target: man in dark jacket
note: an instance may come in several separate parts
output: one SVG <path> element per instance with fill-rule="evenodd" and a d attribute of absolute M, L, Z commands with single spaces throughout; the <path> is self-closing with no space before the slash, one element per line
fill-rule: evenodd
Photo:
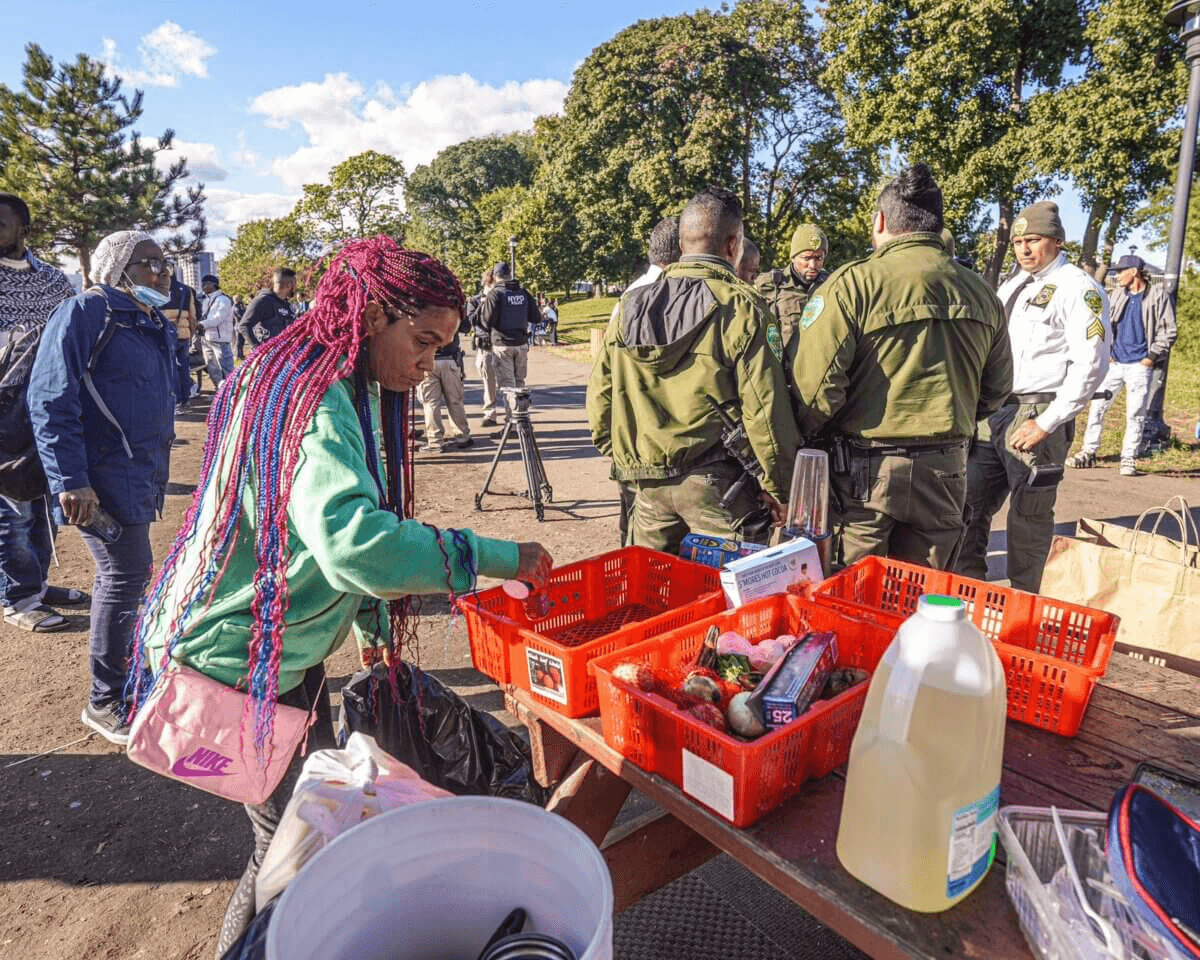
<path fill-rule="evenodd" d="M 238 332 L 252 349 L 281 332 L 297 318 L 289 300 L 296 289 L 295 271 L 285 267 L 279 267 L 274 270 L 272 289 L 260 291 L 248 306 L 238 324 Z"/>
<path fill-rule="evenodd" d="M 534 297 L 513 278 L 511 266 L 506 262 L 499 262 L 492 268 L 496 283 L 483 300 L 480 318 L 481 325 L 491 336 L 492 351 L 496 359 L 496 372 L 497 388 L 501 393 L 507 388 L 524 388 L 527 374 L 529 328 L 542 319 Z M 511 409 L 509 399 L 505 394 L 505 405 Z"/>
<path fill-rule="evenodd" d="M 0 357 L 8 360 L 0 369 L 0 383 L 12 401 L 0 409 L 0 546 L 0 602 L 5 623 L 38 633 L 66 629 L 70 623 L 51 606 L 87 601 L 82 592 L 46 585 L 55 533 L 45 479 L 24 408 L 24 393 L 7 393 L 11 389 L 26 383 L 46 320 L 59 304 L 75 294 L 64 273 L 34 257 L 25 245 L 32 226 L 29 208 L 18 196 L 0 193 Z"/>
<path fill-rule="evenodd" d="M 61 305 L 49 319 L 30 379 L 28 405 L 39 452 L 52 492 L 68 522 L 77 525 L 96 566 L 90 614 L 91 694 L 80 719 L 114 744 L 129 742 L 124 696 L 125 671 L 138 609 L 153 561 L 149 525 L 162 511 L 174 432 L 175 372 L 175 329 L 156 308 L 168 301 L 171 267 L 154 240 L 143 232 L 123 231 L 104 237 L 91 259 L 98 285 Z M 119 527 L 114 534 L 105 529 L 105 515 Z"/>

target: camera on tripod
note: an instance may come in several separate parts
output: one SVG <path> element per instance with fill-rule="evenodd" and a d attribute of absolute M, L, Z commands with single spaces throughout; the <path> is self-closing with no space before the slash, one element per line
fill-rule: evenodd
<path fill-rule="evenodd" d="M 530 408 L 530 393 L 529 388 L 505 387 L 500 390 L 505 396 L 508 403 L 515 413 L 527 413 Z"/>

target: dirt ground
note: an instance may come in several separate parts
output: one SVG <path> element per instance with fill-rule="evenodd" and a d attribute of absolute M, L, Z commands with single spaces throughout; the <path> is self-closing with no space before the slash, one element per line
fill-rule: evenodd
<path fill-rule="evenodd" d="M 74 615 L 68 632 L 37 636 L 0 624 L 0 686 L 9 691 L 0 705 L 0 957 L 27 960 L 146 957 L 158 960 L 211 957 L 223 909 L 250 848 L 250 828 L 240 807 L 148 773 L 128 762 L 120 749 L 89 733 L 78 720 L 88 689 L 87 615 Z M 534 424 L 555 496 L 544 523 L 537 523 L 527 501 L 515 495 L 525 486 L 515 436 L 493 482 L 500 494 L 485 498 L 482 513 L 474 512 L 474 496 L 482 485 L 499 437 L 479 429 L 478 382 L 468 382 L 468 409 L 477 440 L 472 450 L 420 457 L 417 473 L 418 517 L 441 526 L 468 526 L 487 536 L 541 540 L 562 564 L 617 546 L 615 488 L 589 440 L 583 406 L 587 366 L 573 358 L 536 349 L 530 363 L 530 386 L 534 388 Z M 1118 478 L 1115 467 L 1070 474 L 1060 490 L 1058 520 L 1071 523 L 1080 516 L 1129 517 L 1177 492 L 1200 504 L 1200 481 L 1185 477 Z M 451 622 L 445 597 L 428 600 L 421 628 L 420 663 L 482 709 L 498 710 L 501 698 L 493 684 L 472 669 L 465 629 L 460 620 Z M 191 495 L 204 445 L 203 403 L 179 418 L 164 520 L 151 528 L 155 558 L 164 556 Z M 92 563 L 76 532 L 66 528 L 57 538 L 59 565 L 51 571 L 51 583 L 91 590 Z M 352 644 L 329 661 L 331 685 L 336 690 L 353 671 L 357 657 Z"/>

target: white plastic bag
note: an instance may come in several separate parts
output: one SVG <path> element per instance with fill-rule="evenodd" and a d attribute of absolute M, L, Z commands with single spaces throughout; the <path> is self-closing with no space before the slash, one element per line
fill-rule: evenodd
<path fill-rule="evenodd" d="M 260 910 L 286 887 L 308 860 L 336 836 L 357 824 L 386 810 L 452 794 L 421 779 L 416 772 L 384 752 L 372 737 L 356 732 L 351 734 L 344 749 L 317 750 L 308 757 L 264 859 L 256 881 L 256 909 Z"/>

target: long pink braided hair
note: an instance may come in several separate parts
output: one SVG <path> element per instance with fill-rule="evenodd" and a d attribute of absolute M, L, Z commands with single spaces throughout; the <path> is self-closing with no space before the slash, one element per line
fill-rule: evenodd
<path fill-rule="evenodd" d="M 135 636 L 127 690 L 135 711 L 148 693 L 155 675 L 163 670 L 194 609 L 208 607 L 227 567 L 243 512 L 243 494 L 252 475 L 255 483 L 254 549 L 256 562 L 247 684 L 255 715 L 255 739 L 261 755 L 271 736 L 288 607 L 288 510 L 303 437 L 323 396 L 337 380 L 356 378 L 356 402 L 371 467 L 380 485 L 381 502 L 404 519 L 413 516 L 412 448 L 408 394 L 381 394 L 387 478 L 382 484 L 366 394 L 363 311 L 370 299 L 409 315 L 431 305 L 464 310 L 464 296 L 456 277 L 439 261 L 423 253 L 402 249 L 389 237 L 350 242 L 332 258 L 318 286 L 314 306 L 281 333 L 260 346 L 218 390 L 208 417 L 208 433 L 198 485 L 180 530 L 149 593 Z M 415 634 L 410 597 L 389 602 L 390 637 L 379 627 L 389 657 Z M 169 615 L 162 659 L 153 672 L 145 662 L 144 642 L 148 628 Z M 183 602 L 175 605 L 175 582 L 185 548 L 199 541 L 204 559 L 182 589 Z M 218 498 L 212 521 L 198 530 L 202 504 L 208 496 Z M 173 612 L 162 610 L 167 596 L 172 597 Z"/>

